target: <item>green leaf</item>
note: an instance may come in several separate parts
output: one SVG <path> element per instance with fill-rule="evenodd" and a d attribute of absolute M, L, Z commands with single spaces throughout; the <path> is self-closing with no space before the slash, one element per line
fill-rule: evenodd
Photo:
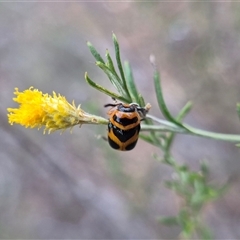
<path fill-rule="evenodd" d="M 102 63 L 105 64 L 105 63 L 102 57 L 101 56 L 90 42 L 88 40 L 87 45 L 89 47 L 90 51 L 96 60 L 97 61 Z"/>
<path fill-rule="evenodd" d="M 143 107 L 146 105 L 145 102 L 145 101 L 142 95 L 140 94 L 138 94 L 139 104 L 142 108 Z"/>
<path fill-rule="evenodd" d="M 106 54 L 107 61 L 105 65 L 116 75 L 117 75 L 113 62 L 108 50 L 107 49 Z M 120 78 L 119 77 L 119 81 L 121 84 L 122 86 L 122 82 Z"/>
<path fill-rule="evenodd" d="M 124 62 L 124 67 L 126 75 L 126 83 L 129 94 L 132 102 L 134 102 L 140 104 L 139 96 L 136 85 L 134 81 L 134 80 L 131 67 L 130 66 L 129 62 L 125 61 L 127 62 Z"/>
<path fill-rule="evenodd" d="M 151 137 L 148 135 L 143 134 L 139 134 L 139 137 L 145 141 L 149 143 L 153 144 Z"/>
<path fill-rule="evenodd" d="M 162 150 L 162 145 L 159 139 L 156 140 L 156 138 L 152 136 L 152 134 L 149 135 L 141 134 L 138 136 L 143 140 L 157 147 L 160 147 Z"/>
<path fill-rule="evenodd" d="M 179 174 L 179 176 L 181 180 L 181 184 L 185 185 L 189 184 L 191 180 L 190 177 L 190 172 L 186 171 L 180 171 Z"/>
<path fill-rule="evenodd" d="M 110 91 L 98 84 L 92 81 L 88 76 L 87 71 L 85 74 L 85 79 L 89 85 L 98 90 L 101 92 L 102 92 L 111 97 L 119 100 L 124 102 L 128 101 L 125 98 L 117 94 Z"/>
<path fill-rule="evenodd" d="M 176 121 L 182 122 L 183 119 L 190 110 L 191 110 L 192 104 L 191 102 L 187 102 L 187 104 L 183 107 L 179 113 L 176 118 L 178 120 Z M 165 150 L 165 155 L 166 155 L 165 157 L 170 154 L 171 147 L 175 138 L 176 134 L 175 133 L 171 133 L 166 141 Z"/>
<path fill-rule="evenodd" d="M 113 32 L 112 37 L 115 49 L 115 54 L 117 63 L 121 77 L 123 81 L 124 82 L 125 82 L 125 78 L 123 69 L 121 61 L 120 53 L 120 49 L 116 35 Z"/>
<path fill-rule="evenodd" d="M 191 237 L 194 231 L 196 226 L 195 227 L 195 222 L 190 213 L 185 209 L 181 209 L 178 216 L 178 222 L 182 228 L 182 232 L 183 236 L 188 237 L 188 238 Z"/>
<path fill-rule="evenodd" d="M 118 67 L 121 77 L 124 89 L 125 89 L 127 97 L 130 98 L 130 96 L 128 92 L 126 81 L 122 65 L 120 54 L 120 49 L 116 35 L 113 32 L 112 37 L 114 45 L 115 51 L 116 60 Z"/>
<path fill-rule="evenodd" d="M 190 111 L 192 109 L 192 105 L 193 105 L 191 101 L 188 101 L 178 114 L 176 118 L 177 121 L 180 122 L 181 122 Z"/>
<path fill-rule="evenodd" d="M 108 77 L 110 81 L 114 86 L 120 94 L 127 98 L 126 95 L 125 89 L 123 87 L 121 83 L 121 81 L 117 75 L 110 69 L 104 64 L 101 62 L 96 62 L 96 65 L 100 67 L 105 73 Z"/>
<path fill-rule="evenodd" d="M 166 119 L 174 123 L 182 128 L 185 128 L 182 124 L 175 120 L 175 119 L 169 112 L 164 100 L 161 86 L 160 81 L 160 76 L 158 71 L 156 70 L 155 69 L 154 76 L 154 81 L 156 94 L 159 107 L 162 113 Z"/>
<path fill-rule="evenodd" d="M 200 210 L 204 204 L 205 203 L 207 202 L 206 196 L 202 193 L 198 192 L 194 192 L 191 197 L 190 199 L 190 203 L 191 207 L 192 208 L 196 210 Z"/>
<path fill-rule="evenodd" d="M 139 105 L 142 107 L 145 107 L 146 106 L 145 101 L 141 94 L 138 94 Z M 153 121 L 149 118 L 147 116 L 144 120 L 144 122 L 148 125 L 153 125 Z M 151 131 L 154 133 L 155 135 L 155 131 Z"/>
<path fill-rule="evenodd" d="M 162 149 L 163 149 L 162 147 L 163 145 L 159 139 L 160 138 L 156 136 L 156 131 L 150 131 L 150 136 L 149 136 L 151 139 L 151 144 L 152 144 L 161 148 Z M 138 101 L 140 102 L 138 102 L 141 107 L 144 107 L 146 105 L 144 99 L 141 94 L 138 94 Z M 153 127 L 153 121 L 147 117 L 144 119 L 144 123 L 148 125 L 152 125 Z"/>

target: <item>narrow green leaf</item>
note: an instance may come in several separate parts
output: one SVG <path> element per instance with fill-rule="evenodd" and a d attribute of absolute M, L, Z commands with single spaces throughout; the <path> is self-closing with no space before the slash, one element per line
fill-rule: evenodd
<path fill-rule="evenodd" d="M 150 135 L 152 140 L 157 146 L 157 143 L 159 147 L 161 146 L 162 148 L 162 144 L 159 140 L 159 137 L 156 136 L 156 131 L 150 131 Z M 141 107 L 145 107 L 146 104 L 145 103 L 144 99 L 141 94 L 138 94 L 139 103 Z M 149 125 L 153 125 L 153 121 L 149 118 L 146 117 L 146 119 L 144 121 L 145 124 Z"/>
<path fill-rule="evenodd" d="M 182 122 L 183 119 L 191 109 L 192 105 L 192 103 L 191 102 L 187 102 L 187 104 L 183 107 L 179 113 L 176 118 L 178 122 Z M 175 133 L 171 133 L 168 138 L 166 142 L 165 151 L 165 155 L 169 155 L 170 154 L 170 150 L 176 135 Z"/>
<path fill-rule="evenodd" d="M 210 196 L 208 196 L 207 191 L 207 187 L 204 183 L 197 181 L 195 181 L 194 186 L 194 190 L 190 198 L 190 204 L 192 208 L 196 210 L 200 210 L 200 209 L 203 205 L 203 204 L 207 202 Z"/>
<path fill-rule="evenodd" d="M 106 55 L 107 61 L 105 65 L 114 73 L 116 74 L 114 75 L 117 75 L 113 62 L 108 50 L 106 50 Z M 122 85 L 122 81 L 119 77 L 119 81 Z"/>
<path fill-rule="evenodd" d="M 185 172 L 188 171 L 189 173 L 189 167 L 187 165 L 183 164 L 184 165 L 179 165 L 177 169 L 177 170 L 181 172 Z"/>
<path fill-rule="evenodd" d="M 120 54 L 120 49 L 116 35 L 113 32 L 112 37 L 115 49 L 116 60 L 118 65 L 119 71 L 123 81 L 125 82 L 125 78 L 124 73 L 122 66 Z"/>
<path fill-rule="evenodd" d="M 89 46 L 90 51 L 96 60 L 96 61 L 100 62 L 104 64 L 105 63 L 103 59 L 99 53 L 97 51 L 93 45 L 88 41 L 87 44 L 88 48 Z"/>
<path fill-rule="evenodd" d="M 126 94 L 125 90 L 122 86 L 121 81 L 117 75 L 110 69 L 104 64 L 101 62 L 96 62 L 96 65 L 100 67 L 105 73 L 108 77 L 110 81 L 121 95 L 126 96 Z"/>
<path fill-rule="evenodd" d="M 126 92 L 126 94 L 128 97 L 129 98 L 130 96 L 128 92 L 126 81 L 122 65 L 120 54 L 120 49 L 118 41 L 116 36 L 113 32 L 112 37 L 114 45 L 115 51 L 116 60 L 118 67 L 121 77 L 124 88 Z"/>
<path fill-rule="evenodd" d="M 141 134 L 138 136 L 143 140 L 151 144 L 155 144 L 154 143 L 149 135 Z"/>
<path fill-rule="evenodd" d="M 145 107 L 146 103 L 145 105 L 145 101 L 141 94 L 138 94 L 139 104 L 141 107 Z"/>
<path fill-rule="evenodd" d="M 174 167 L 176 164 L 173 158 L 170 154 L 165 154 L 162 162 L 165 162 L 163 163 L 170 165 L 168 166 Z"/>
<path fill-rule="evenodd" d="M 168 139 L 166 141 L 165 148 L 164 151 L 165 149 L 164 153 L 164 157 L 170 154 L 170 150 L 174 140 L 176 134 L 173 132 L 171 134 L 170 132 Z"/>
<path fill-rule="evenodd" d="M 192 105 L 193 105 L 191 101 L 188 101 L 178 114 L 176 118 L 177 121 L 180 122 L 181 122 L 190 111 L 192 109 Z"/>
<path fill-rule="evenodd" d="M 180 171 L 179 174 L 180 179 L 182 184 L 185 185 L 189 184 L 190 182 L 190 172 L 186 171 Z"/>
<path fill-rule="evenodd" d="M 110 91 L 96 83 L 91 80 L 88 76 L 87 71 L 85 74 L 85 79 L 89 85 L 98 90 L 101 92 L 102 92 L 111 97 L 119 100 L 124 102 L 128 101 L 125 98 L 117 94 Z"/>
<path fill-rule="evenodd" d="M 154 76 L 154 81 L 156 94 L 159 107 L 162 113 L 165 117 L 168 120 L 183 128 L 185 128 L 182 124 L 175 120 L 175 119 L 169 112 L 164 100 L 162 91 L 160 81 L 160 76 L 158 71 L 156 70 L 155 69 Z"/>
<path fill-rule="evenodd" d="M 134 102 L 140 104 L 139 96 L 136 85 L 134 81 L 134 80 L 131 67 L 129 63 L 129 62 L 125 61 L 127 62 L 124 62 L 124 67 L 126 75 L 126 83 L 129 94 L 132 102 Z"/>
<path fill-rule="evenodd" d="M 138 94 L 139 105 L 142 107 L 145 107 L 146 106 L 145 101 L 141 94 Z M 153 125 L 153 121 L 149 118 L 145 117 L 147 118 L 143 121 L 148 125 Z M 156 133 L 154 131 L 151 132 Z"/>
<path fill-rule="evenodd" d="M 157 147 L 160 147 L 162 150 L 162 146 L 160 141 L 158 138 L 157 140 L 151 135 L 140 134 L 139 137 L 143 140 Z"/>
<path fill-rule="evenodd" d="M 152 140 L 155 144 L 157 146 L 161 147 L 162 151 L 163 149 L 163 144 L 159 138 L 161 137 L 159 135 L 157 138 L 156 133 L 155 131 L 150 131 L 150 135 L 152 139 Z"/>

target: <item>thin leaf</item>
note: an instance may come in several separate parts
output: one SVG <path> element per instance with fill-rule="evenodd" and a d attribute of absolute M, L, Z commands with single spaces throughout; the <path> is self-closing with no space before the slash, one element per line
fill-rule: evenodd
<path fill-rule="evenodd" d="M 146 105 L 145 102 L 145 101 L 141 94 L 138 94 L 139 104 L 142 108 L 143 107 Z"/>
<path fill-rule="evenodd" d="M 128 92 L 126 81 L 122 65 L 121 60 L 120 53 L 120 49 L 116 35 L 113 32 L 112 37 L 115 49 L 116 62 L 117 62 L 118 67 L 121 77 L 124 88 L 126 92 L 126 96 L 127 95 L 129 99 L 130 97 L 130 96 Z"/>
<path fill-rule="evenodd" d="M 108 50 L 106 50 L 106 55 L 107 61 L 105 65 L 114 73 L 116 74 L 114 75 L 117 75 L 113 62 Z M 119 81 L 122 85 L 122 82 L 120 78 L 119 77 Z"/>
<path fill-rule="evenodd" d="M 142 107 L 145 107 L 146 106 L 145 101 L 141 94 L 138 94 L 139 105 Z M 153 121 L 149 118 L 145 117 L 147 118 L 143 121 L 148 125 L 153 125 Z"/>
<path fill-rule="evenodd" d="M 119 100 L 124 102 L 128 101 L 125 98 L 117 94 L 110 91 L 96 83 L 91 80 L 88 76 L 87 71 L 85 74 L 85 79 L 89 85 L 98 90 L 106 94 L 111 97 Z"/>
<path fill-rule="evenodd" d="M 163 144 L 159 141 L 159 137 L 156 136 L 156 131 L 150 131 L 150 133 L 151 141 L 154 142 L 155 145 L 161 146 Z M 141 107 L 144 107 L 146 105 L 144 99 L 141 94 L 138 94 L 139 103 Z M 144 123 L 147 125 L 153 125 L 153 121 L 149 118 L 147 116 L 144 120 Z"/>
<path fill-rule="evenodd" d="M 181 122 L 190 111 L 192 109 L 192 105 L 193 105 L 191 101 L 188 101 L 178 114 L 176 118 L 177 121 L 180 122 Z"/>
<path fill-rule="evenodd" d="M 177 116 L 176 119 L 179 122 L 181 122 L 183 119 L 191 109 L 192 108 L 192 104 L 191 102 L 187 102 L 183 108 L 181 110 Z M 165 156 L 163 157 L 167 157 L 170 153 L 170 150 L 173 143 L 174 139 L 176 135 L 175 133 L 171 133 L 166 141 L 165 150 Z"/>
<path fill-rule="evenodd" d="M 155 144 L 154 143 L 149 135 L 141 134 L 138 136 L 143 140 L 151 144 Z"/>
<path fill-rule="evenodd" d="M 155 138 L 151 135 L 140 134 L 139 137 L 143 140 L 157 147 L 160 147 L 162 150 L 162 146 L 160 140 Z"/>
<path fill-rule="evenodd" d="M 154 145 L 159 146 L 163 145 L 162 144 L 159 140 L 159 137 L 155 136 L 157 135 L 157 132 L 155 131 L 150 131 L 150 133 L 151 141 L 154 142 Z M 138 94 L 138 97 L 140 106 L 144 107 L 146 105 L 144 99 L 141 94 Z M 144 120 L 144 123 L 147 125 L 153 125 L 153 121 L 149 118 L 147 116 Z"/>
<path fill-rule="evenodd" d="M 100 62 L 97 62 L 96 65 L 100 67 L 105 73 L 106 74 L 113 85 L 121 95 L 126 96 L 126 94 L 125 90 L 122 86 L 121 81 L 117 75 L 104 64 Z"/>
<path fill-rule="evenodd" d="M 105 63 L 102 57 L 101 56 L 90 42 L 88 40 L 87 45 L 89 47 L 90 51 L 96 60 L 97 61 L 102 63 L 105 64 Z"/>
<path fill-rule="evenodd" d="M 162 113 L 165 117 L 168 120 L 183 128 L 185 128 L 182 124 L 175 120 L 175 119 L 169 112 L 164 100 L 162 91 L 160 81 L 160 76 L 158 71 L 156 70 L 155 69 L 154 76 L 154 81 L 156 94 L 159 107 Z"/>
<path fill-rule="evenodd" d="M 130 66 L 129 62 L 125 61 L 127 62 L 124 62 L 124 67 L 126 75 L 126 83 L 129 94 L 132 101 L 133 102 L 140 104 L 139 96 L 136 85 L 134 81 L 134 80 L 131 67 Z"/>

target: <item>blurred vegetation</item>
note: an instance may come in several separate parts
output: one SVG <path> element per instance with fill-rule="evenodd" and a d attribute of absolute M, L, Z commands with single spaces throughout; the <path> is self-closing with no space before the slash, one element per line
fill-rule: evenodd
<path fill-rule="evenodd" d="M 208 178 L 208 166 L 203 161 L 200 167 L 199 171 L 192 171 L 186 164 L 179 165 L 172 155 L 172 147 L 174 138 L 177 133 L 188 134 L 219 140 L 230 141 L 235 143 L 240 142 L 240 135 L 224 134 L 205 131 L 193 128 L 183 123 L 183 119 L 190 112 L 192 105 L 189 101 L 182 109 L 176 117 L 172 116 L 164 100 L 162 88 L 160 82 L 160 75 L 157 69 L 154 56 L 149 56 L 154 69 L 154 78 L 156 97 L 158 101 L 159 108 L 166 120 L 159 119 L 156 117 L 148 114 L 145 121 L 146 126 L 142 127 L 144 131 L 149 131 L 149 135 L 141 134 L 142 139 L 151 144 L 160 148 L 163 152 L 163 157 L 161 160 L 158 155 L 153 156 L 161 163 L 166 164 L 173 168 L 174 172 L 174 179 L 165 181 L 165 186 L 173 191 L 182 199 L 182 203 L 179 212 L 177 216 L 163 217 L 159 217 L 159 222 L 168 226 L 177 225 L 181 227 L 180 238 L 189 239 L 193 238 L 206 239 L 212 239 L 213 237 L 209 228 L 204 223 L 201 218 L 201 211 L 209 202 L 219 198 L 227 187 L 227 182 L 222 186 L 215 186 L 209 183 Z M 126 62 L 122 65 L 120 54 L 120 48 L 117 38 L 114 33 L 112 36 L 113 40 L 118 72 L 115 66 L 108 50 L 106 52 L 106 63 L 99 53 L 90 42 L 87 43 L 90 50 L 96 61 L 96 65 L 102 69 L 109 79 L 111 84 L 115 87 L 118 93 L 113 92 L 91 80 L 86 72 L 85 78 L 89 85 L 115 99 L 128 103 L 137 103 L 144 108 L 145 104 L 144 99 L 137 89 L 130 64 Z M 240 117 L 240 104 L 237 104 L 237 110 Z M 154 121 L 159 124 L 154 124 Z"/>

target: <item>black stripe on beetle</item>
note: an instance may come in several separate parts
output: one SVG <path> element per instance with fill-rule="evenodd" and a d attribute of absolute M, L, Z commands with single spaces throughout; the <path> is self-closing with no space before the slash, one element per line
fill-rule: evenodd
<path fill-rule="evenodd" d="M 117 138 L 118 140 L 119 138 L 120 142 L 124 143 L 130 139 L 133 138 L 136 133 L 138 134 L 140 130 L 140 125 L 138 125 L 135 127 L 131 129 L 127 130 L 126 131 L 119 128 L 113 125 L 111 124 L 113 123 L 109 123 L 108 126 L 108 132 L 109 130 L 109 133 L 112 128 L 112 132 Z"/>
<path fill-rule="evenodd" d="M 128 118 L 123 118 L 119 117 L 116 115 L 114 115 L 113 118 L 114 121 L 122 125 L 123 126 L 127 126 L 131 124 L 136 123 L 140 120 L 139 119 L 138 117 Z"/>

